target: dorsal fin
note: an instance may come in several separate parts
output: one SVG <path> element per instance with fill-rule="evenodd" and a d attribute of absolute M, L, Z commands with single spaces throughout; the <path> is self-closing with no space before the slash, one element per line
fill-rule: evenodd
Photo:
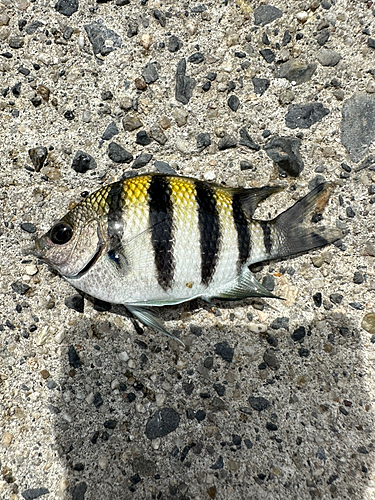
<path fill-rule="evenodd" d="M 266 186 L 259 188 L 243 188 L 234 190 L 234 194 L 238 196 L 242 204 L 243 209 L 248 217 L 251 219 L 259 203 L 268 197 L 272 194 L 277 193 L 285 188 L 281 186 Z"/>

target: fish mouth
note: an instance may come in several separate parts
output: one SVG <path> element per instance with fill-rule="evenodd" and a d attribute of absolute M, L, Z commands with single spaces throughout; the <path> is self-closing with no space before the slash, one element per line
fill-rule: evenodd
<path fill-rule="evenodd" d="M 89 271 L 95 264 L 101 255 L 103 251 L 104 245 L 103 243 L 99 242 L 97 246 L 97 248 L 93 256 L 89 261 L 84 268 L 75 275 L 71 276 L 65 276 L 66 278 L 73 279 L 77 279 L 81 277 Z"/>

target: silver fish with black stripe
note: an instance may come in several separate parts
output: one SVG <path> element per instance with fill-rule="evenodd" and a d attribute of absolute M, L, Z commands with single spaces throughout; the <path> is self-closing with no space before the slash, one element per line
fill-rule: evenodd
<path fill-rule="evenodd" d="M 227 188 L 191 178 L 159 174 L 149 174 L 122 180 L 103 187 L 80 202 L 45 234 L 36 240 L 32 253 L 55 269 L 75 288 L 103 301 L 123 305 L 144 324 L 165 334 L 171 335 L 149 307 L 177 304 L 197 298 L 209 301 L 213 298 L 235 300 L 250 297 L 275 297 L 258 282 L 248 268 L 250 264 L 300 253 L 334 242 L 342 236 L 338 230 L 319 227 L 312 221 L 318 220 L 328 201 L 334 185 L 327 183 L 321 184 L 287 210 L 271 221 L 254 220 L 253 215 L 258 203 L 279 191 L 280 187 L 244 188 Z"/>

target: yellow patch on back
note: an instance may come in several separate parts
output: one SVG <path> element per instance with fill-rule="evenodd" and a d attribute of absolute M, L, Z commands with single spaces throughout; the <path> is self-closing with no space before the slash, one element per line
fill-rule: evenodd
<path fill-rule="evenodd" d="M 150 183 L 151 177 L 149 176 L 142 176 L 126 179 L 124 182 L 122 193 L 122 199 L 126 207 L 133 205 L 142 205 L 147 201 L 148 197 L 148 188 Z"/>

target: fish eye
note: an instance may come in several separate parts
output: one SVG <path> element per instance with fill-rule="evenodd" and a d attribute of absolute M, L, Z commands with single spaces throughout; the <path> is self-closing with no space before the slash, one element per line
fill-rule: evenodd
<path fill-rule="evenodd" d="M 53 243 L 60 245 L 69 242 L 73 235 L 73 230 L 71 226 L 67 224 L 63 223 L 59 223 L 53 227 L 50 234 L 50 238 Z"/>

